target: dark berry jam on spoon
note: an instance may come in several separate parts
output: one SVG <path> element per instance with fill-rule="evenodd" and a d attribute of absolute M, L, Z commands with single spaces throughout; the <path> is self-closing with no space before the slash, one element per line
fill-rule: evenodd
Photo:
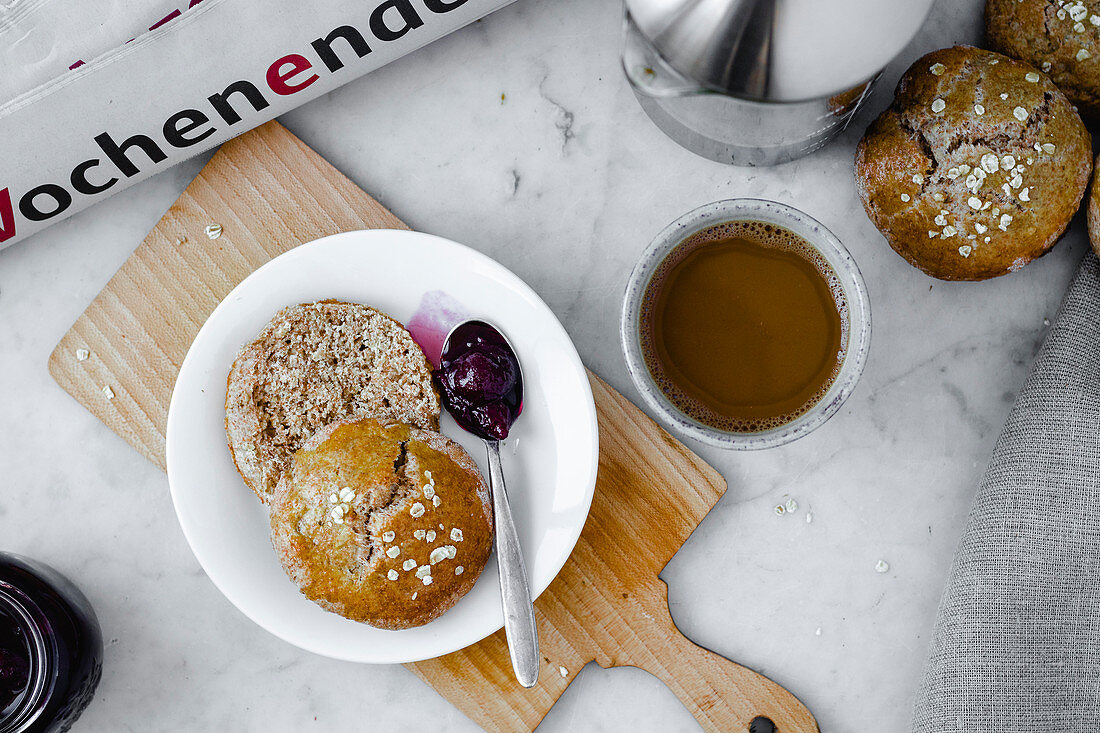
<path fill-rule="evenodd" d="M 522 377 L 518 358 L 508 342 L 497 329 L 485 322 L 473 320 L 465 322 L 455 327 L 446 339 L 440 359 L 440 366 L 433 375 L 441 393 L 444 405 L 462 428 L 485 440 L 504 440 L 522 408 Z"/>
<path fill-rule="evenodd" d="M 521 685 L 528 688 L 536 684 L 539 670 L 538 639 L 529 587 L 521 547 L 508 500 L 501 463 L 499 442 L 505 439 L 522 409 L 523 384 L 521 367 L 515 351 L 500 331 L 484 321 L 472 320 L 461 323 L 450 331 L 444 343 L 439 366 L 433 375 L 444 405 L 461 428 L 484 440 L 487 449 L 489 472 L 489 486 L 494 508 L 494 537 L 500 575 L 505 632 L 514 672 Z"/>

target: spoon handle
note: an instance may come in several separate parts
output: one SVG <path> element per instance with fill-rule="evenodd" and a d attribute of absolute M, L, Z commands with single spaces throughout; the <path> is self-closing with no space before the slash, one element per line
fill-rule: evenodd
<path fill-rule="evenodd" d="M 489 486 L 493 501 L 495 521 L 495 541 L 501 584 L 504 624 L 511 661 L 518 681 L 525 688 L 533 687 L 537 682 L 539 671 L 537 627 L 521 547 L 509 504 L 501 464 L 499 441 L 486 441 L 489 470 Z"/>

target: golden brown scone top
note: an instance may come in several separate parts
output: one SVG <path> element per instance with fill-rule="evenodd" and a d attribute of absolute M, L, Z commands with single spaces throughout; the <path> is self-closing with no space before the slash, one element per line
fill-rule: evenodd
<path fill-rule="evenodd" d="M 310 599 L 330 611 L 380 628 L 397 629 L 419 626 L 441 615 L 469 591 L 486 563 L 492 544 L 491 511 L 487 489 L 474 463 L 460 446 L 438 433 L 367 418 L 341 421 L 323 429 L 296 453 L 271 502 L 272 542 L 288 575 Z"/>
<path fill-rule="evenodd" d="M 987 0 L 985 18 L 987 43 L 992 49 L 1029 63 L 1050 76 L 1056 85 L 1090 118 L 1100 118 L 1100 0 Z"/>
<path fill-rule="evenodd" d="M 1091 171 L 1091 140 L 1071 104 L 1050 80 L 1030 67 L 994 52 L 962 46 L 932 52 L 915 62 L 900 79 L 893 104 L 868 128 L 856 151 L 857 186 L 868 215 L 898 253 L 928 274 L 945 280 L 981 280 L 1019 269 L 1048 250 L 1062 234 L 1078 207 Z"/>

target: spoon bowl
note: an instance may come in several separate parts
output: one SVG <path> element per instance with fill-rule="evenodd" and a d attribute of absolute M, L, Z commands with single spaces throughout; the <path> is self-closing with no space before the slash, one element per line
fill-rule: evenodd
<path fill-rule="evenodd" d="M 468 320 L 453 327 L 444 341 L 436 381 L 448 410 L 463 429 L 485 440 L 504 440 L 511 426 L 521 413 L 523 388 L 522 368 L 513 346 L 499 329 L 484 320 Z"/>

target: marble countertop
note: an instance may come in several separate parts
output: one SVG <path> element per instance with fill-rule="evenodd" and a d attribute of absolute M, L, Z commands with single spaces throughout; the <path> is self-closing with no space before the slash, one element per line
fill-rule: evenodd
<path fill-rule="evenodd" d="M 1087 246 L 1082 216 L 1051 254 L 1018 273 L 981 284 L 949 284 L 929 279 L 893 253 L 862 212 L 851 176 L 854 144 L 906 65 L 929 49 L 980 39 L 981 1 L 939 0 L 920 34 L 889 69 L 874 99 L 841 139 L 809 158 L 772 169 L 731 168 L 695 157 L 664 137 L 645 117 L 625 83 L 617 60 L 621 13 L 618 1 L 522 1 L 283 117 L 288 127 L 413 227 L 464 242 L 496 258 L 533 286 L 560 317 L 589 366 L 629 397 L 637 399 L 618 348 L 618 309 L 632 263 L 657 231 L 686 210 L 721 197 L 755 196 L 793 204 L 827 224 L 855 255 L 870 289 L 875 332 L 864 377 L 841 413 L 815 433 L 786 447 L 753 453 L 732 453 L 691 444 L 728 479 L 730 489 L 661 575 L 669 585 L 673 618 L 692 640 L 769 675 L 802 698 L 827 731 L 904 730 L 942 584 L 978 478 L 1074 268 Z M 474 731 L 476 726 L 400 666 L 356 666 L 313 656 L 267 634 L 234 609 L 208 580 L 187 547 L 173 513 L 165 476 L 66 395 L 47 375 L 46 360 L 55 343 L 205 162 L 205 155 L 137 186 L 0 254 L 0 546 L 53 564 L 82 585 L 100 614 L 107 645 L 104 681 L 77 731 L 258 730 L 393 730 Z M 695 731 L 689 714 L 655 678 L 635 668 L 604 670 L 590 663 L 551 712 L 539 731 Z M 798 512 L 777 517 L 773 506 L 795 498 Z"/>

